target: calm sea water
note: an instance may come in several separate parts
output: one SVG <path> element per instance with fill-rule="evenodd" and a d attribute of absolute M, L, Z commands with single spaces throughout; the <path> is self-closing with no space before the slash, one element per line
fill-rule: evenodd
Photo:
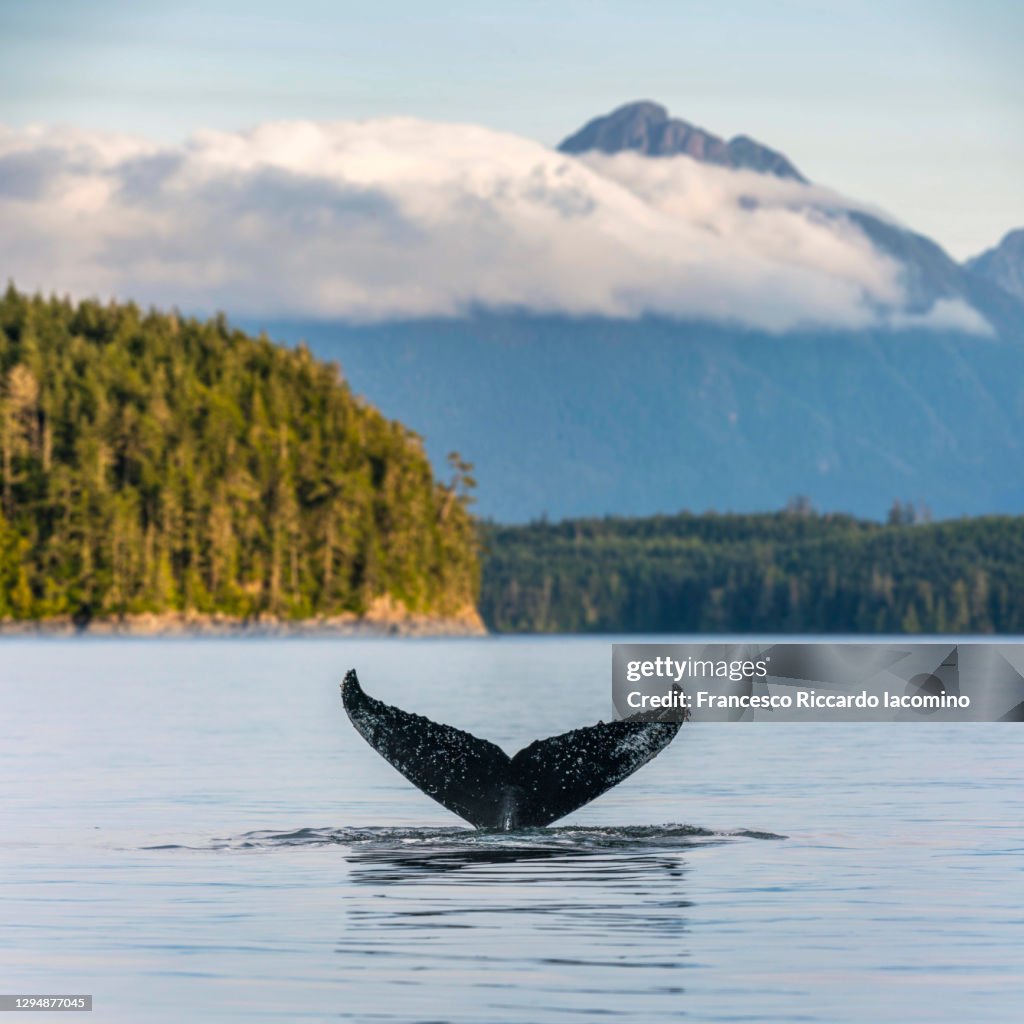
<path fill-rule="evenodd" d="M 525 639 L 368 641 L 292 640 L 3 641 L 0 645 L 0 961 L 3 991 L 93 993 L 93 1021 L 551 1022 L 589 1020 L 1018 1022 L 1024 1017 L 1024 732 L 1019 725 L 689 725 L 655 762 L 557 827 L 509 835 L 475 834 L 399 777 L 349 726 L 337 696 L 341 675 L 354 665 L 369 693 L 487 737 L 512 751 L 534 739 L 611 716 L 608 640 Z"/>

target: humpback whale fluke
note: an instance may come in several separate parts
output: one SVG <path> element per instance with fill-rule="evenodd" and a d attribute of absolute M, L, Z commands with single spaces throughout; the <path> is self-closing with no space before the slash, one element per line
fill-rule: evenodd
<path fill-rule="evenodd" d="M 633 718 L 578 729 L 530 744 L 511 758 L 494 744 L 457 729 L 386 704 L 365 694 L 354 670 L 347 672 L 341 687 L 343 704 L 356 730 L 382 756 L 423 792 L 478 828 L 512 829 L 547 825 L 586 804 L 628 777 L 663 750 L 677 734 L 682 723 Z"/>

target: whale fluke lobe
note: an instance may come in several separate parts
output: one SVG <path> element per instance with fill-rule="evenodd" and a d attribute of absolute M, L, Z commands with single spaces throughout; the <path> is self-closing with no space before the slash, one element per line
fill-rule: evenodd
<path fill-rule="evenodd" d="M 355 728 L 372 747 L 417 787 L 447 808 L 478 827 L 485 827 L 490 823 L 510 759 L 499 747 L 450 726 L 435 723 L 422 716 L 409 713 L 365 695 L 354 670 L 347 673 L 342 686 L 342 697 L 345 708 Z"/>
<path fill-rule="evenodd" d="M 630 719 L 593 725 L 532 743 L 511 758 L 493 743 L 384 703 L 365 694 L 353 669 L 346 674 L 342 687 L 342 700 L 353 726 L 374 749 L 423 792 L 478 828 L 511 829 L 546 825 L 579 808 L 625 779 L 670 744 L 682 723 Z"/>

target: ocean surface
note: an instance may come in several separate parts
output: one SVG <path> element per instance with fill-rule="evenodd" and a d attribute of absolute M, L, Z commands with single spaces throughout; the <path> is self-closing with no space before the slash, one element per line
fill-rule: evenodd
<path fill-rule="evenodd" d="M 91 1021 L 557 1022 L 561 1021 L 1020 1022 L 1024 1015 L 1024 729 L 1015 724 L 686 724 L 670 748 L 626 782 L 554 827 L 507 835 L 474 833 L 406 782 L 352 730 L 337 691 L 344 671 L 355 666 L 368 693 L 493 740 L 511 752 L 535 739 L 611 717 L 609 639 L 490 639 L 475 640 L 248 639 L 244 640 L 0 640 L 0 992 L 93 994 Z M 27 1021 L 68 1021 L 68 1014 L 34 1013 Z"/>

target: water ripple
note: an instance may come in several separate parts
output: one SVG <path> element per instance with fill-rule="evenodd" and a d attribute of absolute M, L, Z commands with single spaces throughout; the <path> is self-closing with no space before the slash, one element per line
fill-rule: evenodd
<path fill-rule="evenodd" d="M 383 827 L 310 827 L 287 831 L 255 830 L 235 836 L 214 838 L 202 845 L 170 844 L 143 847 L 148 850 L 269 850 L 332 846 L 347 847 L 353 861 L 367 861 L 379 856 L 408 855 L 409 859 L 430 858 L 441 861 L 448 856 L 459 862 L 496 862 L 559 857 L 577 857 L 619 851 L 633 854 L 676 851 L 723 844 L 740 840 L 781 840 L 787 837 L 769 832 L 744 829 L 717 831 L 691 825 L 670 823 L 650 826 L 553 827 L 524 829 L 511 832 L 469 829 L 456 826 L 433 828 Z"/>

